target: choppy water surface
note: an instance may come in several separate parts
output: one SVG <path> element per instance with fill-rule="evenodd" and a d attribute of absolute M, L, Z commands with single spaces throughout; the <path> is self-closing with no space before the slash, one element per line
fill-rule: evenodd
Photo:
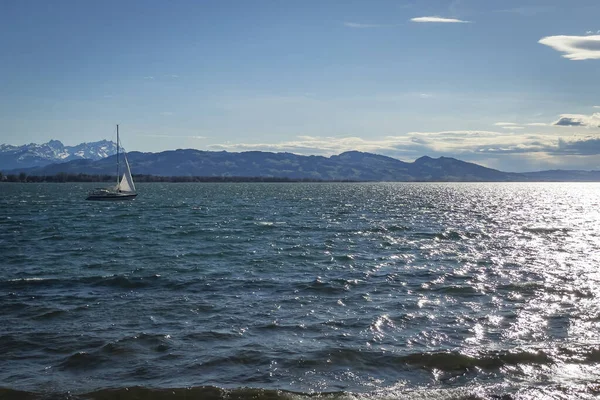
<path fill-rule="evenodd" d="M 0 388 L 0 398 L 229 398 L 302 398 L 320 393 L 324 398 L 574 398 L 600 395 L 600 184 L 383 184 L 145 184 L 135 201 L 118 203 L 84 202 L 87 184 L 0 184 Z"/>

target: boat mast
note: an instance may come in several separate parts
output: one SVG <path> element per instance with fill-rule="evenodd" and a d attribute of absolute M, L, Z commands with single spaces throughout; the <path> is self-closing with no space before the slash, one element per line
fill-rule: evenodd
<path fill-rule="evenodd" d="M 120 174 L 119 167 L 119 125 L 117 124 L 117 163 L 117 189 L 119 185 L 119 172 Z"/>

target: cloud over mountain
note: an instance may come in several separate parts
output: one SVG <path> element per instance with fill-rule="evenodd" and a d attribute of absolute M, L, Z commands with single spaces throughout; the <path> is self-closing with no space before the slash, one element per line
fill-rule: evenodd
<path fill-rule="evenodd" d="M 553 152 L 553 154 L 570 155 L 581 155 L 579 156 L 600 155 L 600 138 L 588 138 L 581 140 L 568 141 L 561 139 L 559 139 L 557 148 Z"/>

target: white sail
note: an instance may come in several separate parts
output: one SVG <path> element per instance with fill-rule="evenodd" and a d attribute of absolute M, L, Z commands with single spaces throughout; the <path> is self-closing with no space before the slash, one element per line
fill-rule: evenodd
<path fill-rule="evenodd" d="M 135 187 L 131 174 L 129 165 L 126 156 L 124 156 L 126 167 L 126 169 L 120 182 L 119 185 L 118 189 L 121 191 L 126 192 L 135 192 Z"/>
<path fill-rule="evenodd" d="M 132 192 L 134 191 L 129 184 L 126 173 L 124 173 L 122 179 L 119 184 L 118 189 L 119 191 L 124 192 Z"/>

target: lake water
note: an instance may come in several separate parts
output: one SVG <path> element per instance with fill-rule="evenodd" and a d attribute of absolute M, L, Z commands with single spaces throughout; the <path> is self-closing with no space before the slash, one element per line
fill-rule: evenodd
<path fill-rule="evenodd" d="M 384 399 L 591 398 L 600 394 L 600 183 L 491 184 L 440 183 L 308 184 L 140 184 L 136 201 L 113 203 L 84 201 L 89 184 L 4 184 L 0 187 L 0 398 L 171 399 L 302 399 L 319 394 L 328 399 Z"/>

